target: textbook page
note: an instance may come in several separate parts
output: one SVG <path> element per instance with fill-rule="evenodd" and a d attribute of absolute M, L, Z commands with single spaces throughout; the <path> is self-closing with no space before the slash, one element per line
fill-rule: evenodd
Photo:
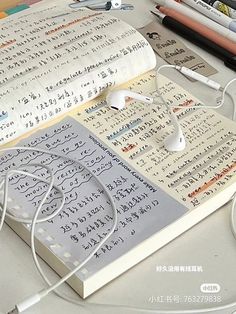
<path fill-rule="evenodd" d="M 186 149 L 180 152 L 168 152 L 163 146 L 163 140 L 174 131 L 165 107 L 161 102 L 151 105 L 141 103 L 130 100 L 126 107 L 120 111 L 115 111 L 109 108 L 103 99 L 95 103 L 89 108 L 77 114 L 77 120 L 90 130 L 121 157 L 144 176 L 162 188 L 189 209 L 195 208 L 212 198 L 218 192 L 222 190 L 229 184 L 236 181 L 236 123 L 209 109 L 190 109 L 194 105 L 203 105 L 199 100 L 174 82 L 160 74 L 158 79 L 161 93 L 169 105 L 181 105 L 185 107 L 174 109 L 181 126 L 187 142 Z M 128 86 L 131 90 L 156 97 L 155 74 L 151 73 L 135 80 L 132 84 Z M 212 98 L 216 97 L 215 92 Z"/>
<path fill-rule="evenodd" d="M 156 62 L 155 55 L 149 44 L 137 31 L 127 24 L 105 13 L 93 11 L 87 9 L 73 10 L 66 5 L 46 7 L 44 3 L 42 10 L 30 9 L 24 14 L 10 17 L 0 22 L 0 101 L 1 105 L 0 114 L 0 145 L 8 142 L 56 117 L 61 115 L 76 107 L 94 98 L 109 87 L 123 83 L 153 68 Z"/>

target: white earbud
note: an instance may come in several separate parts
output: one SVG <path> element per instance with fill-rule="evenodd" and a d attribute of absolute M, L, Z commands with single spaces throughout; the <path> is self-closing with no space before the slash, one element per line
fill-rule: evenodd
<path fill-rule="evenodd" d="M 186 143 L 185 138 L 182 131 L 178 123 L 178 125 L 174 125 L 175 127 L 175 131 L 164 140 L 164 145 L 167 150 L 171 152 L 175 152 L 184 150 L 186 146 Z"/>
<path fill-rule="evenodd" d="M 136 100 L 140 100 L 142 102 L 150 104 L 153 104 L 154 100 L 153 98 L 133 92 L 129 90 L 117 90 L 109 93 L 108 94 L 106 98 L 107 102 L 110 106 L 111 108 L 116 110 L 120 110 L 124 108 L 126 103 L 126 98 L 132 98 Z M 172 152 L 175 151 L 179 151 L 183 150 L 186 146 L 186 144 L 184 136 L 179 123 L 178 122 L 177 118 L 171 109 L 168 108 L 168 113 L 171 119 L 172 124 L 174 127 L 174 133 L 168 136 L 164 141 L 164 145 L 167 150 Z"/>
<path fill-rule="evenodd" d="M 136 100 L 140 100 L 140 101 L 145 103 L 152 104 L 153 102 L 153 98 L 136 93 L 129 90 L 117 90 L 109 93 L 108 94 L 106 98 L 107 102 L 110 106 L 111 108 L 116 110 L 120 110 L 124 108 L 126 104 L 126 98 L 131 98 Z"/>

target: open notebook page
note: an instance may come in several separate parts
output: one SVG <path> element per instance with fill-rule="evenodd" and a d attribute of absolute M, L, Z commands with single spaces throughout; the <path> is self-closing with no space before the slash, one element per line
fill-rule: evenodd
<path fill-rule="evenodd" d="M 138 103 L 130 102 L 126 109 L 120 112 L 111 111 L 103 99 L 91 103 L 84 113 L 75 114 L 60 123 L 36 133 L 19 144 L 43 147 L 52 151 L 57 150 L 84 162 L 107 185 L 116 202 L 119 220 L 117 229 L 112 237 L 94 257 L 77 275 L 82 282 L 90 282 L 86 296 L 115 277 L 109 272 L 102 284 L 98 284 L 97 278 L 93 281 L 95 275 L 118 258 L 144 242 L 143 246 L 123 264 L 118 266 L 119 272 L 116 276 L 135 264 L 215 210 L 222 204 L 223 200 L 214 201 L 217 193 L 235 184 L 235 125 L 225 118 L 212 111 L 202 109 L 196 110 L 188 108 L 189 103 L 200 103 L 191 94 L 162 76 L 160 82 L 162 92 L 171 104 L 185 103 L 187 108 L 177 111 L 178 116 L 187 139 L 187 149 L 183 152 L 169 154 L 163 147 L 163 138 L 173 130 L 164 107 L 160 104 L 149 106 Z M 81 168 L 54 156 L 17 151 L 0 156 L 0 173 L 1 177 L 9 169 L 20 165 L 45 178 L 48 177 L 48 173 L 37 168 L 27 166 L 32 162 L 40 162 L 51 167 L 56 179 L 66 194 L 66 204 L 61 213 L 54 220 L 39 225 L 36 231 L 36 237 L 70 269 L 78 265 L 104 237 L 112 224 L 112 213 L 107 199 L 103 191 L 92 177 Z M 47 185 L 15 174 L 11 179 L 9 208 L 13 214 L 25 217 L 31 216 L 46 190 Z M 147 74 L 141 78 L 134 80 L 129 86 L 132 90 L 155 93 L 154 74 Z M 54 189 L 43 209 L 44 215 L 51 213 L 60 202 L 60 197 Z M 207 205 L 200 210 L 198 206 L 212 198 L 214 202 L 212 206 Z M 226 199 L 230 199 L 231 195 L 233 189 L 227 191 Z M 173 234 L 172 223 L 179 226 Z M 155 235 L 155 242 L 146 242 Z M 197 220 L 195 214 L 201 212 Z"/>
<path fill-rule="evenodd" d="M 72 118 L 67 118 L 58 124 L 38 132 L 23 141 L 20 145 L 35 147 L 41 147 L 51 151 L 58 151 L 85 164 L 106 186 L 115 201 L 118 218 L 118 225 L 112 236 L 94 256 L 92 260 L 78 273 L 80 279 L 85 280 L 154 234 L 178 219 L 187 212 L 187 208 L 137 172 L 77 121 Z M 81 166 L 70 161 L 58 157 L 36 152 L 21 151 L 17 150 L 0 156 L 0 179 L 4 175 L 5 171 L 19 167 L 45 179 L 49 179 L 49 173 L 44 169 L 38 166 L 29 166 L 33 163 L 47 165 L 53 171 L 55 178 L 55 184 L 59 185 L 65 194 L 66 201 L 63 210 L 53 219 L 45 223 L 40 223 L 36 229 L 36 237 L 71 268 L 84 259 L 99 243 L 107 234 L 113 224 L 113 215 L 109 199 L 104 191 L 91 174 Z M 35 209 L 40 203 L 48 187 L 46 183 L 24 176 L 16 174 L 10 178 L 8 209 L 15 215 L 26 218 L 31 217 Z M 53 189 L 42 209 L 42 215 L 48 215 L 55 211 L 61 201 L 61 196 L 57 190 Z M 3 191 L 0 190 L 0 199 L 2 203 Z"/>
<path fill-rule="evenodd" d="M 153 68 L 156 62 L 154 53 L 148 43 L 137 31 L 127 24 L 107 14 L 86 9 L 80 10 L 72 10 L 65 5 L 48 7 L 44 5 L 42 10 L 29 10 L 23 15 L 17 18 L 13 16 L 0 22 L 1 33 L 0 38 L 0 101 L 1 105 L 0 116 L 0 144 L 6 143 L 56 117 L 89 100 L 94 98 L 101 93 L 108 87 L 125 82 Z"/>
<path fill-rule="evenodd" d="M 184 151 L 171 153 L 164 149 L 163 140 L 174 131 L 173 127 L 164 105 L 160 102 L 150 106 L 146 104 L 132 101 L 121 111 L 117 112 L 111 109 L 101 100 L 83 112 L 78 113 L 77 120 L 92 131 L 120 156 L 139 172 L 177 199 L 190 209 L 197 207 L 213 197 L 218 192 L 222 190 L 229 184 L 236 181 L 236 123 L 212 110 L 206 109 L 191 109 L 191 106 L 202 105 L 201 101 L 172 81 L 159 74 L 160 91 L 169 105 L 183 105 L 184 109 L 179 108 L 174 109 L 186 139 L 187 146 Z M 153 96 L 157 96 L 155 82 L 155 73 L 150 73 L 137 80 L 132 84 L 128 86 L 131 90 Z M 215 92 L 208 91 L 212 94 L 212 100 L 216 97 Z M 230 106 L 227 100 L 225 105 Z"/>

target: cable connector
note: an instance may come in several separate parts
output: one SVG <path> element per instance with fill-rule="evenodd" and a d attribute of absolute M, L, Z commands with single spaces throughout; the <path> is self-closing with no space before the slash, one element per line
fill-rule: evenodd
<path fill-rule="evenodd" d="M 19 314 L 23 312 L 31 307 L 37 303 L 41 300 L 41 293 L 38 293 L 28 298 L 22 302 L 16 305 L 14 309 L 11 311 L 6 314 Z"/>
<path fill-rule="evenodd" d="M 222 87 L 221 86 L 219 83 L 212 80 L 205 76 L 193 71 L 192 70 L 185 67 L 175 66 L 176 69 L 183 74 L 198 81 L 199 81 L 213 89 L 218 90 Z"/>
<path fill-rule="evenodd" d="M 18 314 L 18 311 L 16 307 L 15 308 L 8 312 L 7 314 Z"/>

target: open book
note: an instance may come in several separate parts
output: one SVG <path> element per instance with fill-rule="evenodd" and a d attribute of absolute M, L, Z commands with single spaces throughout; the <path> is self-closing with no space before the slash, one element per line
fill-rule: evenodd
<path fill-rule="evenodd" d="M 206 217 L 228 201 L 236 191 L 236 164 L 235 159 L 236 127 L 234 123 L 211 110 L 191 109 L 191 105 L 202 105 L 200 101 L 176 84 L 163 76 L 159 77 L 160 91 L 170 104 L 182 104 L 185 108 L 175 110 L 187 140 L 187 148 L 184 152 L 170 153 L 163 148 L 163 139 L 173 131 L 166 109 L 161 103 L 148 106 L 131 100 L 128 106 L 118 113 L 108 107 L 103 95 L 89 102 L 81 108 L 77 106 L 89 100 L 106 88 L 130 79 L 153 67 L 155 63 L 154 55 L 144 39 L 133 29 L 112 17 L 84 10 L 62 16 L 58 27 L 58 18 L 51 19 L 47 17 L 62 14 L 53 8 L 33 16 L 36 21 L 28 22 L 33 18 L 30 14 L 25 18 L 28 32 L 33 36 L 42 29 L 56 40 L 53 48 L 59 49 L 57 62 L 55 51 L 46 48 L 51 42 L 44 44 L 45 36 L 40 38 L 39 50 L 52 55 L 45 57 L 34 50 L 35 60 L 30 66 L 37 65 L 37 69 L 32 69 L 18 78 L 11 76 L 1 87 L 0 91 L 4 106 L 0 122 L 2 143 L 16 138 L 18 145 L 45 148 L 52 151 L 60 151 L 83 162 L 106 184 L 116 203 L 119 221 L 114 234 L 84 267 L 68 282 L 84 299 L 106 284 Z M 34 152 L 16 150 L 0 156 L 0 177 L 8 170 L 18 166 L 26 167 L 32 162 L 48 165 L 55 175 L 55 182 L 65 191 L 66 201 L 65 207 L 57 217 L 36 227 L 37 253 L 62 276 L 83 261 L 105 236 L 112 225 L 113 218 L 110 203 L 101 187 L 83 168 L 56 157 Z M 8 207 L 12 214 L 26 218 L 31 216 L 46 191 L 47 185 L 15 174 L 10 181 Z M 149 72 L 126 83 L 125 87 L 138 92 L 155 95 L 155 73 Z M 50 215 L 61 202 L 57 191 L 53 190 L 42 210 L 42 215 Z M 28 243 L 30 226 L 7 220 L 9 225 Z M 71 31 L 79 24 L 85 32 L 94 27 L 102 34 L 83 34 Z M 37 166 L 31 171 L 44 178 L 48 178 L 48 173 Z M 81 54 L 93 65 L 90 72 L 87 64 L 81 65 Z M 119 41 L 112 47 L 104 48 L 119 36 Z M 109 54 L 115 57 L 108 64 L 104 63 Z M 33 44 L 28 44 L 29 48 L 17 47 L 21 51 L 30 49 Z M 97 45 L 104 51 L 98 55 Z M 36 23 L 46 23 L 47 27 L 40 26 Z M 34 25 L 34 32 L 29 27 L 29 23 Z M 15 45 L 9 40 L 9 49 Z M 103 45 L 98 39 L 103 35 Z M 58 63 L 51 64 L 48 60 L 54 60 Z M 29 130 L 33 131 L 31 135 L 25 134 Z M 87 36 L 91 39 L 86 46 Z M 73 111 L 61 116 L 74 107 Z M 77 75 L 80 70 L 85 75 Z M 113 23 L 120 25 L 112 28 Z M 63 45 L 62 52 L 58 46 Z M 27 42 L 28 36 L 22 39 Z M 1 199 L 4 192 L 0 191 Z M 61 119 L 54 119 L 60 115 Z"/>
<path fill-rule="evenodd" d="M 80 10 L 68 9 L 66 4 L 62 7 L 58 6 L 46 7 L 41 11 L 32 9 L 33 12 L 16 18 L 10 17 L 1 22 L 0 49 L 1 66 L 0 75 L 0 99 L 1 103 L 0 120 L 0 144 L 4 144 L 58 116 L 96 97 L 109 87 L 123 83 L 155 67 L 156 61 L 155 55 L 151 47 L 140 33 L 127 24 L 107 14 L 86 9 Z"/>

